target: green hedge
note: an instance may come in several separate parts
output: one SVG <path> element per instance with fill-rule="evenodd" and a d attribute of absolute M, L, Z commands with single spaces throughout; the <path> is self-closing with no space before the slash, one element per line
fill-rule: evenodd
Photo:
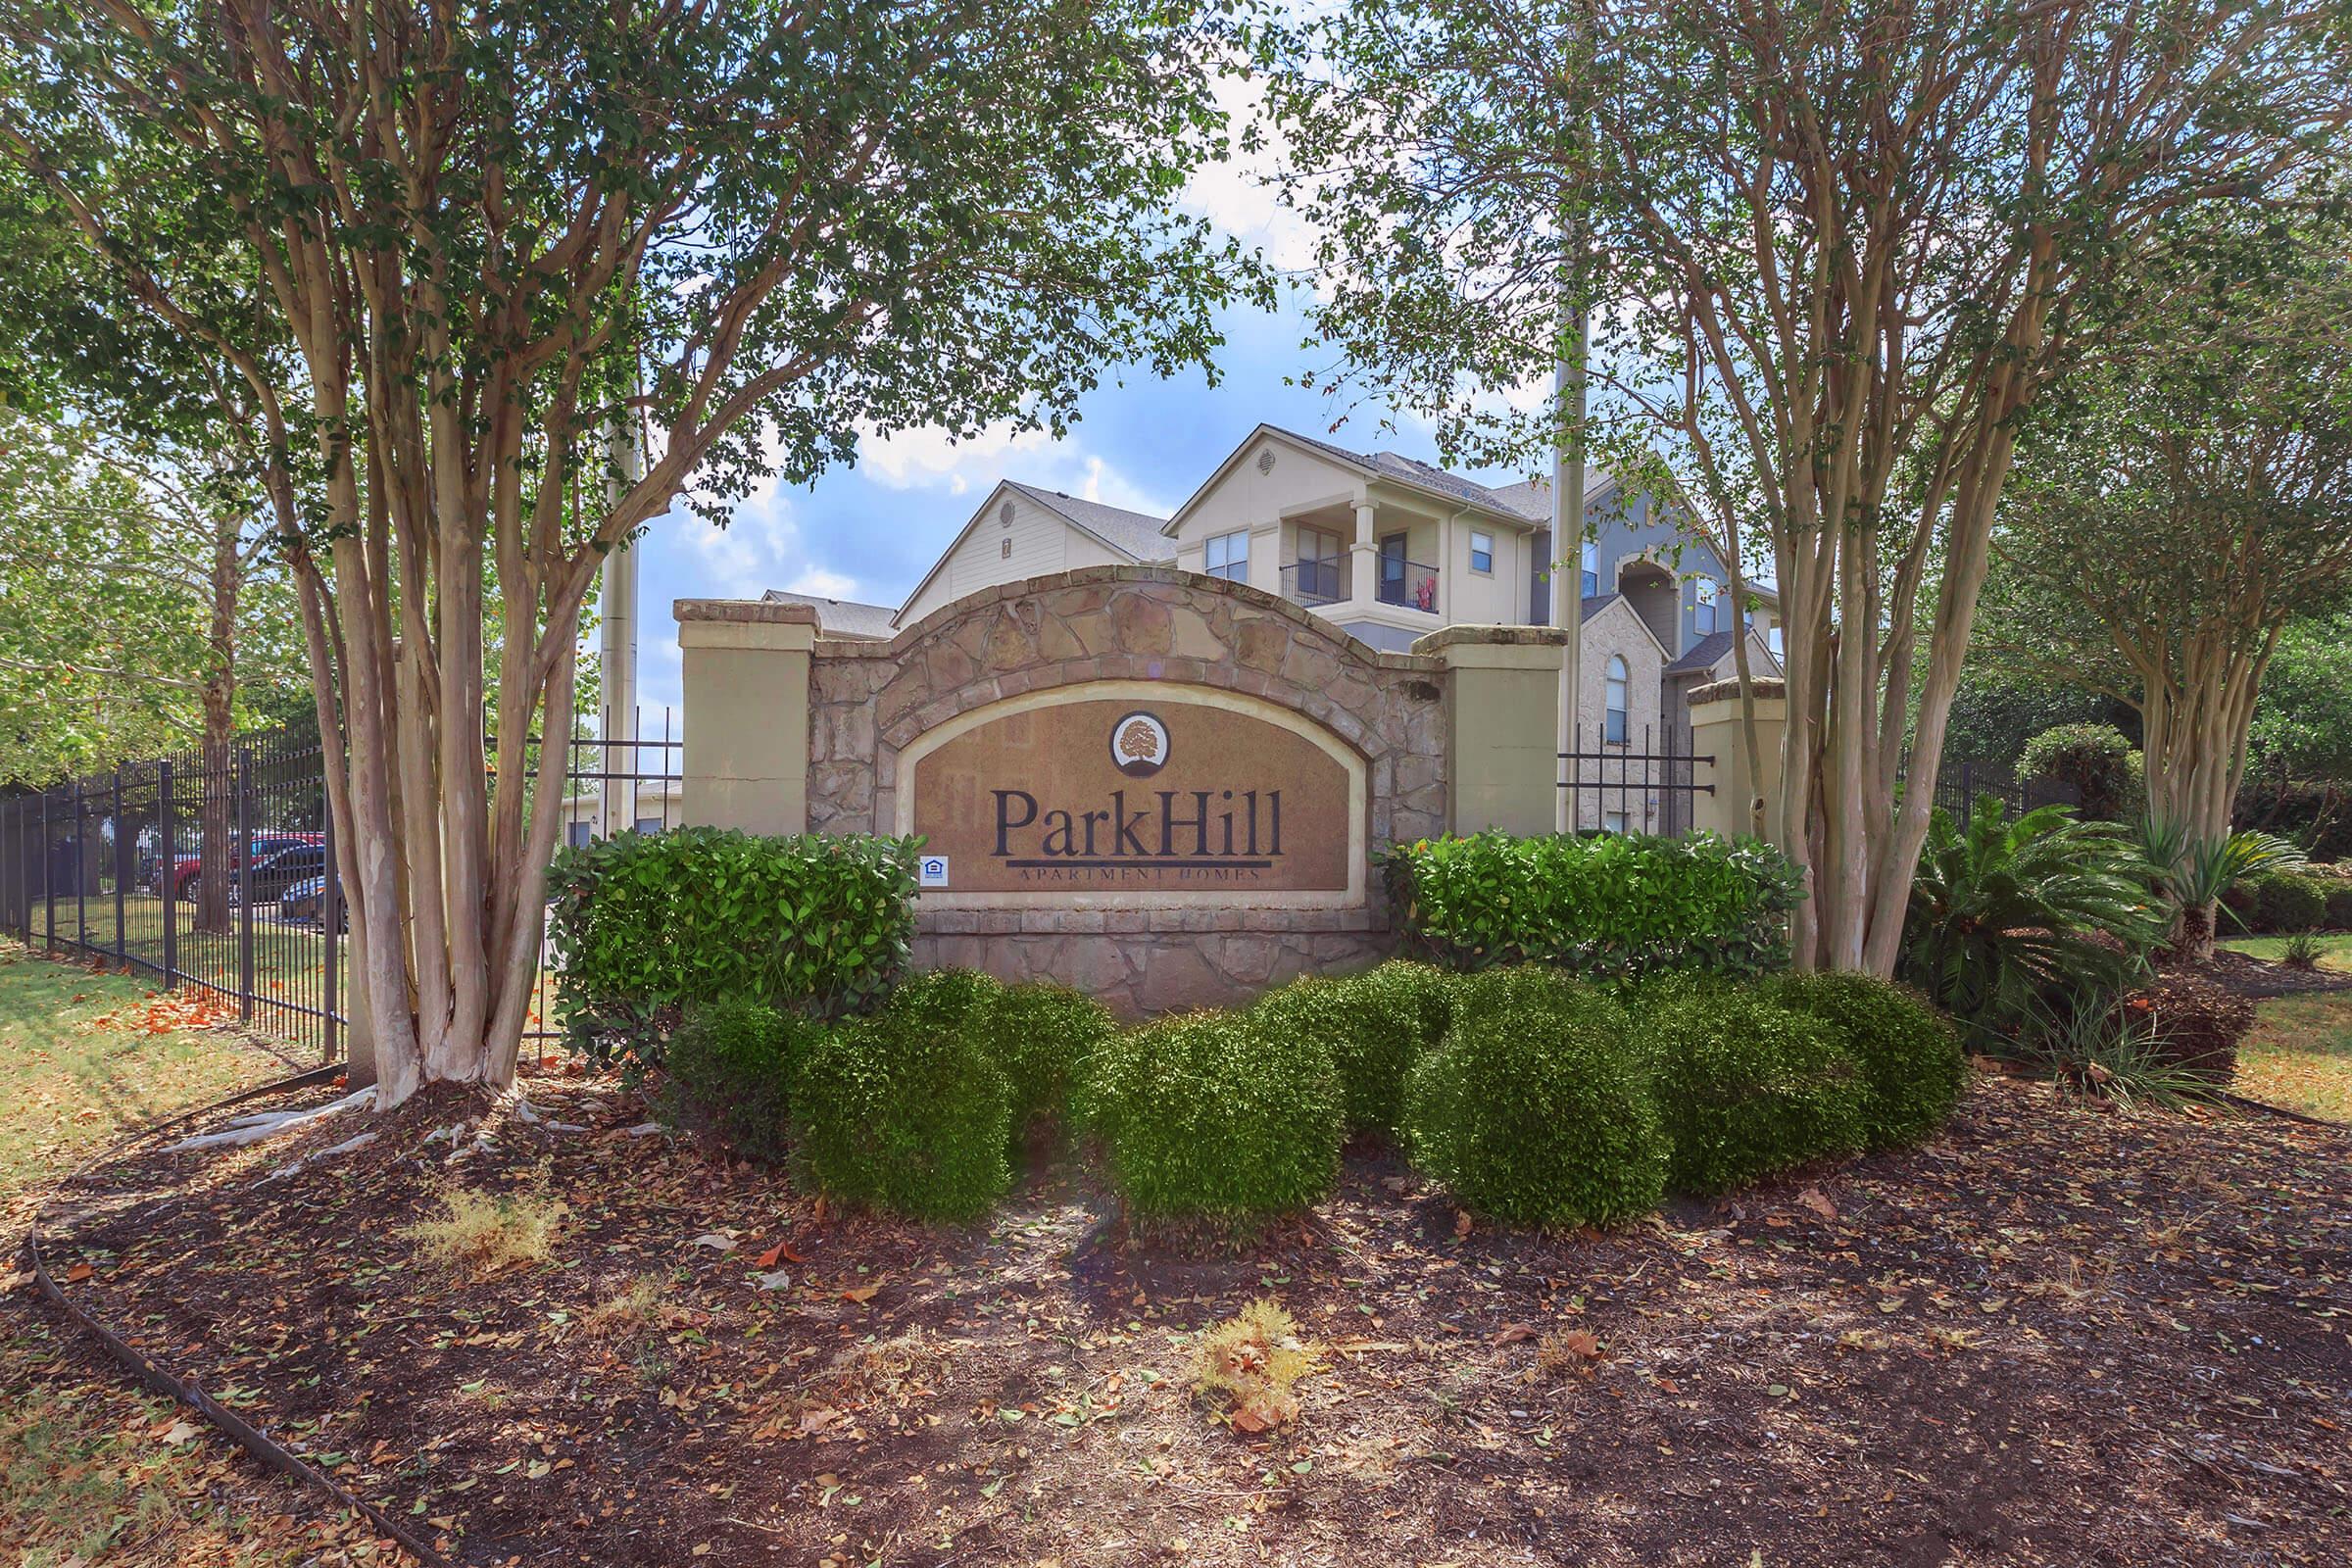
<path fill-rule="evenodd" d="M 1605 993 L 1551 970 L 1528 967 L 1486 972 L 1459 983 L 1444 1046 L 1421 1059 L 1409 1078 L 1404 1122 L 1413 1160 L 1469 1206 L 1512 1222 L 1537 1225 L 1610 1224 L 1648 1213 L 1662 1197 L 1671 1150 L 1649 1091 L 1647 1059 L 1627 1011 Z"/>
<path fill-rule="evenodd" d="M 1635 977 L 1666 968 L 1753 975 L 1787 966 L 1787 915 L 1802 896 L 1801 879 L 1782 852 L 1762 842 L 1704 834 L 1674 838 L 1623 835 L 1517 837 L 1484 833 L 1396 845 L 1382 858 L 1390 899 L 1408 951 L 1451 969 L 1468 970 L 1521 963 L 1552 964 L 1594 978 Z"/>
<path fill-rule="evenodd" d="M 1008 1152 L 1016 1168 L 1026 1161 L 1030 1134 L 1041 1124 L 1063 1119 L 1075 1088 L 1096 1054 L 1118 1028 L 1107 1007 L 1076 991 L 1054 984 L 1026 983 L 1004 988 L 973 1022 L 983 1048 L 1007 1081 L 1010 1106 Z"/>
<path fill-rule="evenodd" d="M 1251 1010 L 1262 1029 L 1319 1039 L 1331 1052 L 1343 1092 L 1345 1124 L 1349 1131 L 1395 1135 L 1401 1117 L 1406 1078 L 1421 1056 L 1440 1043 L 1447 1026 L 1455 978 L 1428 964 L 1393 959 L 1361 974 L 1340 978 L 1305 977 L 1267 993 Z"/>
<path fill-rule="evenodd" d="M 555 1011 L 571 1047 L 602 1063 L 629 1054 L 639 1066 L 659 1060 L 662 1040 L 689 1003 L 742 996 L 788 1013 L 832 1018 L 864 1010 L 886 994 L 906 963 L 913 929 L 915 841 L 862 836 L 764 838 L 709 827 L 687 827 L 654 835 L 628 833 L 560 852 L 549 874 L 550 932 L 561 976 Z"/>
<path fill-rule="evenodd" d="M 2076 789 L 2080 815 L 2085 820 L 2126 821 L 2135 819 L 2145 808 L 2144 764 L 2141 753 L 2113 724 L 2079 722 L 2055 726 L 2037 733 L 2027 742 L 2020 760 L 2020 771 L 2027 776 L 2048 779 Z"/>
<path fill-rule="evenodd" d="M 1955 1029 L 1922 999 L 1906 989 L 1872 976 L 1842 972 L 1817 972 L 1777 976 L 1764 985 L 1767 998 L 1825 1022 L 1861 1069 L 1863 1130 L 1870 1149 L 1885 1150 L 1920 1142 L 1942 1124 L 1957 1102 L 1968 1071 Z"/>
<path fill-rule="evenodd" d="M 682 1109 L 695 1114 L 740 1152 L 764 1160 L 781 1160 L 790 1147 L 791 1086 L 802 1057 L 823 1030 L 822 1025 L 778 1014 L 773 1008 L 746 998 L 724 998 L 690 1007 L 668 1041 L 665 1063 L 671 1089 Z"/>
<path fill-rule="evenodd" d="M 1330 1050 L 1319 1038 L 1268 1028 L 1250 1014 L 1206 1010 L 1173 1015 L 1112 1037 L 1094 1056 L 1081 1098 L 1085 1126 L 1101 1140 L 1110 1178 L 1133 1215 L 1146 1221 L 1204 1220 L 1237 1225 L 1308 1205 L 1329 1192 L 1337 1178 L 1343 1101 Z"/>
<path fill-rule="evenodd" d="M 2346 885 L 2338 879 L 2308 876 L 2289 871 L 2270 871 L 2243 879 L 2227 900 L 2251 931 L 2270 933 L 2286 933 L 2315 930 L 2336 923 L 2331 917 L 2331 895 L 2339 896 Z"/>
<path fill-rule="evenodd" d="M 1669 1181 L 1679 1191 L 1706 1197 L 1729 1192 L 1815 1158 L 1855 1153 L 1866 1146 L 1863 1080 L 1859 1066 L 1829 1022 L 1772 1000 L 1758 988 L 1703 983 L 1679 976 L 1646 989 L 1637 1002 L 1656 1066 L 1654 1095 L 1672 1149 Z"/>
<path fill-rule="evenodd" d="M 952 1221 L 975 1219 L 1001 1200 L 1010 1185 L 1007 1152 L 1011 1111 L 1008 1083 L 979 1037 L 953 1009 L 954 980 L 936 987 L 909 986 L 912 995 L 872 1013 L 837 1023 L 811 1043 L 793 1082 L 791 1100 L 801 1160 L 817 1191 L 843 1200 L 921 1219 Z"/>

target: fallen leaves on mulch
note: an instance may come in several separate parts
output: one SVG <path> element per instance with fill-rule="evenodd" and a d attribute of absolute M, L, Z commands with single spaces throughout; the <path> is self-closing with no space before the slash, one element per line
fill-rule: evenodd
<path fill-rule="evenodd" d="M 107 1174 L 71 1248 L 99 1310 L 470 1561 L 542 1564 L 1067 1562 L 2127 1562 L 2161 1542 L 2168 1561 L 2340 1564 L 2352 1551 L 2352 1165 L 2342 1134 L 2247 1116 L 2093 1113 L 2025 1081 L 1985 1079 L 1929 1148 L 1839 1165 L 1605 1236 L 1538 1236 L 1471 1222 L 1384 1154 L 1356 1152 L 1333 1200 L 1235 1254 L 1167 1252 L 1128 1243 L 1080 1170 L 1036 1181 L 987 1226 L 955 1233 L 818 1212 L 776 1176 L 630 1132 L 644 1108 L 601 1082 L 535 1081 L 542 1115 L 592 1129 L 564 1137 L 455 1103 L 392 1117 L 374 1145 L 270 1177 L 348 1127 L 210 1157 L 149 1155 Z M 426 1269 L 397 1234 L 454 1181 L 506 1191 L 543 1165 L 572 1216 L 553 1263 L 471 1285 Z M 1279 1430 L 1237 1435 L 1194 1389 L 1200 1331 L 1268 1297 L 1330 1355 Z"/>

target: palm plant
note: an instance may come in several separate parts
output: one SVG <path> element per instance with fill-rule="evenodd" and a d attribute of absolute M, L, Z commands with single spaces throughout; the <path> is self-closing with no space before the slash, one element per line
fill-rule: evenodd
<path fill-rule="evenodd" d="M 2178 912 L 2170 934 L 2174 950 L 2195 959 L 2211 956 L 2215 934 L 2214 913 L 2220 900 L 2240 881 L 2261 872 L 2296 868 L 2307 862 L 2303 850 L 2275 834 L 2247 830 L 2201 842 L 2193 838 L 2186 823 L 2150 812 L 2138 826 L 2139 851 L 2147 875 L 2158 892 L 2171 901 Z"/>
<path fill-rule="evenodd" d="M 2144 964 L 2144 953 L 2168 934 L 2172 913 L 2147 889 L 2143 860 L 2129 831 L 2114 823 L 2079 821 L 2067 806 L 2043 807 L 2010 820 L 1999 798 L 1987 795 L 1976 801 L 1963 824 L 1937 807 L 1911 892 L 1899 973 L 1963 1022 L 1982 1042 L 1999 1041 L 2057 998 L 2111 995 Z"/>

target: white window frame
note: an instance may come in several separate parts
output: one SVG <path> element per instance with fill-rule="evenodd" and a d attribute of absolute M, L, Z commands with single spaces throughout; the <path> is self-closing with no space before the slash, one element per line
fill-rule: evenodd
<path fill-rule="evenodd" d="M 1695 634 L 1704 637 L 1717 630 L 1720 622 L 1719 604 L 1723 586 L 1713 578 L 1701 576 L 1693 580 L 1692 625 Z"/>
<path fill-rule="evenodd" d="M 1249 555 L 1250 531 L 1246 528 L 1213 535 L 1204 540 L 1203 551 L 1204 571 L 1208 575 L 1246 584 L 1249 580 Z"/>
<path fill-rule="evenodd" d="M 1582 544 L 1580 559 L 1580 570 L 1582 597 L 1592 598 L 1598 594 L 1598 565 L 1597 547 L 1595 542 L 1588 540 Z"/>
<path fill-rule="evenodd" d="M 1491 533 L 1480 530 L 1471 530 L 1469 534 L 1469 566 L 1471 571 L 1492 576 L 1494 568 L 1494 538 Z M 1485 559 L 1485 564 L 1480 564 L 1482 555 Z"/>
<path fill-rule="evenodd" d="M 1630 745 L 1630 666 L 1622 655 L 1611 655 L 1605 667 L 1604 682 L 1603 744 Z"/>

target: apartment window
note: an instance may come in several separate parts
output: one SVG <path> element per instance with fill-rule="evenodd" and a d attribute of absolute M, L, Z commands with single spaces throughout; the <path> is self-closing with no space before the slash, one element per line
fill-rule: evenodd
<path fill-rule="evenodd" d="M 1607 665 L 1605 683 L 1604 721 L 1604 741 L 1610 744 L 1626 744 L 1628 739 L 1630 679 L 1626 661 L 1620 656 L 1611 656 Z"/>
<path fill-rule="evenodd" d="M 1209 537 L 1205 542 L 1205 571 L 1209 575 L 1246 583 L 1249 577 L 1248 553 L 1249 535 L 1246 529 Z"/>
<path fill-rule="evenodd" d="M 571 848 L 585 848 L 592 840 L 592 825 L 587 819 L 574 819 L 566 824 L 566 841 Z"/>
<path fill-rule="evenodd" d="M 1582 545 L 1581 560 L 1581 592 L 1583 597 L 1590 598 L 1596 596 L 1598 580 L 1596 544 L 1588 540 Z"/>
<path fill-rule="evenodd" d="M 665 826 L 662 816 L 641 816 L 635 819 L 635 830 L 641 834 L 658 834 L 663 831 Z"/>
<path fill-rule="evenodd" d="M 1001 541 L 1001 559 L 1009 560 L 1012 553 L 1012 542 L 1009 538 L 1005 538 Z"/>
<path fill-rule="evenodd" d="M 1342 586 L 1343 550 L 1339 533 L 1331 530 L 1301 526 L 1297 530 L 1297 559 L 1292 596 L 1304 603 L 1329 603 L 1344 597 Z"/>
<path fill-rule="evenodd" d="M 1469 536 L 1470 546 L 1470 566 L 1473 571 L 1484 573 L 1492 573 L 1494 564 L 1494 543 L 1491 534 L 1479 531 L 1472 531 Z"/>
<path fill-rule="evenodd" d="M 1610 810 L 1603 813 L 1603 827 L 1606 832 L 1617 835 L 1625 835 L 1629 830 L 1629 814 L 1623 810 Z"/>
<path fill-rule="evenodd" d="M 1717 609 L 1722 586 L 1713 579 L 1701 577 L 1695 580 L 1693 586 L 1693 631 L 1699 637 L 1710 635 L 1717 629 L 1718 617 Z"/>

